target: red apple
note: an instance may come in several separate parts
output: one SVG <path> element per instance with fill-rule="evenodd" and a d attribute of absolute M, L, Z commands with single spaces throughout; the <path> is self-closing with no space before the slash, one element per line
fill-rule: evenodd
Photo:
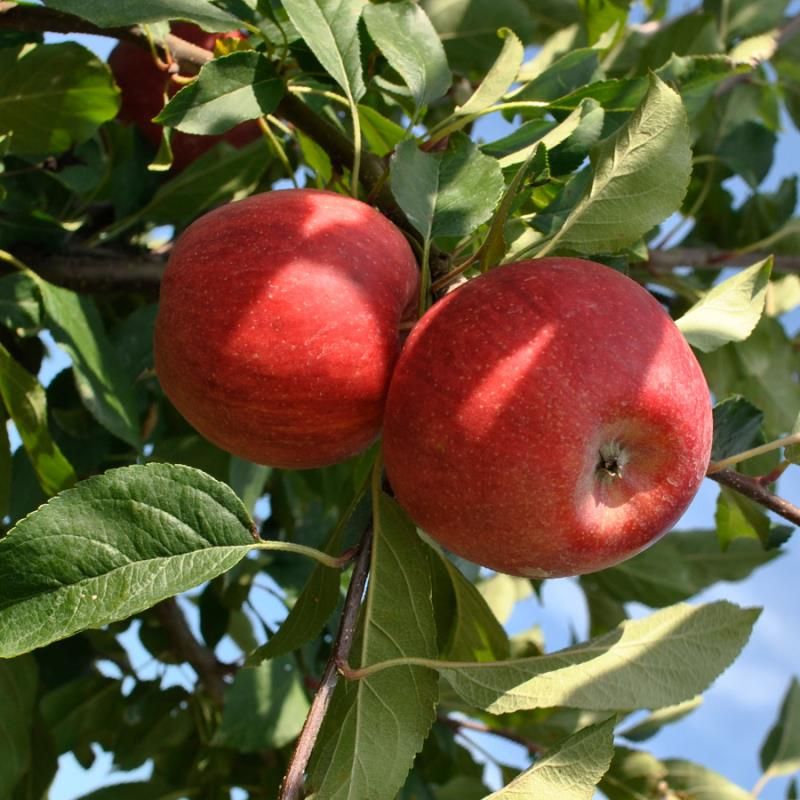
<path fill-rule="evenodd" d="M 357 200 L 324 191 L 301 189 L 263 193 L 221 207 L 196 220 L 180 237 L 173 250 L 163 279 L 154 343 L 156 372 L 167 396 L 191 424 L 213 443 L 247 460 L 279 467 L 310 468 L 338 462 L 364 449 L 377 437 L 382 420 L 386 391 L 400 347 L 399 325 L 405 312 L 415 306 L 419 275 L 412 251 L 400 231 L 376 210 Z"/>
<path fill-rule="evenodd" d="M 169 98 L 182 88 L 156 65 L 149 51 L 132 43 L 123 41 L 117 44 L 109 55 L 108 63 L 121 94 L 121 106 L 117 118 L 127 124 L 135 125 L 156 148 L 159 144 L 162 136 L 162 127 L 151 120 L 163 109 L 165 92 Z M 239 149 L 262 136 L 255 120 L 238 125 L 220 136 L 202 136 L 173 131 L 171 142 L 173 153 L 172 172 L 179 172 L 222 140 Z M 225 38 L 243 38 L 238 31 L 221 34 L 208 33 L 196 26 L 188 23 L 176 23 L 171 27 L 174 34 L 205 49 L 212 50 L 216 41 Z"/>
<path fill-rule="evenodd" d="M 596 571 L 630 557 L 662 535 L 676 522 L 698 489 L 709 463 L 712 429 L 710 395 L 701 369 L 677 327 L 650 294 L 629 278 L 600 264 L 574 258 L 546 258 L 503 266 L 464 285 L 431 308 L 412 331 L 396 367 L 387 400 L 384 428 L 384 455 L 387 474 L 398 500 L 422 529 L 456 554 L 498 571 L 529 577 L 556 577 Z"/>

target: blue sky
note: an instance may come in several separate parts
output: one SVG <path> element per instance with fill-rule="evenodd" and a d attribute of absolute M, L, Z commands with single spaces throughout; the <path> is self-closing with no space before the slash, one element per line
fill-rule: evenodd
<path fill-rule="evenodd" d="M 772 724 L 791 676 L 800 674 L 800 616 L 797 612 L 800 593 L 797 587 L 797 566 L 800 555 L 800 539 L 796 535 L 786 548 L 784 555 L 739 584 L 719 584 L 698 597 L 695 602 L 724 598 L 742 605 L 764 607 L 752 638 L 739 660 L 706 692 L 703 705 L 687 719 L 666 729 L 643 745 L 657 756 L 689 758 L 716 770 L 750 790 L 760 775 L 757 759 L 759 747 Z M 541 625 L 549 651 L 568 645 L 573 631 L 581 638 L 587 637 L 587 616 L 582 594 L 571 578 L 546 582 L 541 604 L 532 599 L 521 602 L 511 621 L 516 626 Z M 72 800 L 109 781 L 111 756 L 101 753 L 92 769 L 84 772 L 70 754 L 61 758 L 59 771 L 51 793 L 52 800 Z M 783 177 L 800 172 L 800 136 L 787 120 L 779 142 L 775 164 L 762 189 L 775 189 Z M 708 480 L 677 527 L 687 529 L 712 527 L 717 491 L 717 485 Z M 477 734 L 474 739 L 491 748 L 504 759 L 521 767 L 526 763 L 520 749 Z M 778 491 L 793 503 L 800 504 L 800 476 L 794 467 L 782 477 Z M 42 378 L 45 382 L 66 364 L 66 357 L 50 342 L 51 357 L 43 369 Z M 95 37 L 79 37 L 82 41 L 104 57 L 113 44 L 112 40 Z M 783 800 L 786 780 L 775 780 L 760 796 L 766 800 Z M 145 665 L 148 656 L 130 636 L 134 663 L 144 665 L 142 672 L 146 676 L 153 667 Z M 166 681 L 191 683 L 192 675 L 190 668 L 168 670 Z M 496 138 L 500 123 L 489 119 L 483 123 L 481 133 L 486 138 Z M 792 333 L 800 327 L 800 312 L 793 312 L 786 321 Z M 147 768 L 127 776 L 115 775 L 113 781 L 147 776 Z M 684 8 L 697 3 L 685 2 L 673 4 Z"/>

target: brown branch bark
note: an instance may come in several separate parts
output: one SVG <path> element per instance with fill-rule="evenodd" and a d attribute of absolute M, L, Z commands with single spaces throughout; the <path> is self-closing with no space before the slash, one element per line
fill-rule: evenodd
<path fill-rule="evenodd" d="M 141 292 L 150 297 L 157 297 L 167 257 L 142 253 L 129 253 L 108 249 L 92 248 L 69 250 L 59 253 L 40 253 L 28 247 L 14 248 L 17 257 L 45 280 L 75 291 L 87 293 L 120 292 Z"/>
<path fill-rule="evenodd" d="M 437 722 L 448 727 L 457 733 L 463 730 L 467 730 L 495 735 L 521 745 L 527 749 L 530 754 L 541 754 L 545 748 L 515 731 L 504 727 L 493 727 L 477 721 L 466 719 L 456 719 L 440 713 L 437 717 Z"/>
<path fill-rule="evenodd" d="M 22 6 L 12 2 L 0 2 L 0 30 L 11 30 L 33 32 L 75 33 L 96 35 L 132 41 L 137 41 L 140 35 L 130 28 L 102 28 L 71 14 L 45 7 L 28 5 Z"/>
<path fill-rule="evenodd" d="M 302 797 L 305 772 L 339 677 L 339 665 L 348 659 L 358 619 L 358 613 L 363 595 L 369 570 L 372 546 L 372 531 L 370 527 L 362 537 L 359 554 L 352 573 L 337 634 L 326 668 L 297 742 L 281 787 L 279 800 L 298 800 Z"/>
<path fill-rule="evenodd" d="M 729 267 L 747 267 L 771 255 L 766 252 L 758 252 L 739 254 L 699 247 L 676 247 L 668 250 L 651 250 L 647 261 L 643 265 L 657 272 L 668 272 L 680 267 L 690 267 L 695 269 L 720 270 Z M 800 256 L 775 255 L 773 272 L 792 273 L 800 273 Z"/>
<path fill-rule="evenodd" d="M 197 674 L 200 681 L 217 707 L 221 708 L 224 703 L 225 683 L 223 679 L 224 666 L 218 662 L 213 652 L 196 640 L 175 598 L 168 598 L 155 605 L 153 609 L 166 633 L 176 655 L 190 664 Z"/>
<path fill-rule="evenodd" d="M 800 527 L 800 508 L 780 497 L 767 489 L 759 479 L 742 474 L 729 468 L 706 475 L 711 479 L 751 499 L 795 525 Z"/>

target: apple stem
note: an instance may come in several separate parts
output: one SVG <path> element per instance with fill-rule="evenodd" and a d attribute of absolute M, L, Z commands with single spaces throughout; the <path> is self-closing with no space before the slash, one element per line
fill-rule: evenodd
<path fill-rule="evenodd" d="M 711 476 L 716 473 L 745 460 L 770 452 L 777 449 L 797 444 L 800 444 L 800 432 L 790 435 L 747 450 L 721 460 L 710 462 L 706 475 Z"/>

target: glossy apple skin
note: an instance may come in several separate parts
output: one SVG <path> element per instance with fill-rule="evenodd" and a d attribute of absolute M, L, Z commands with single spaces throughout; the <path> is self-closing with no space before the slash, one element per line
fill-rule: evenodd
<path fill-rule="evenodd" d="M 582 574 L 616 564 L 651 544 L 676 522 L 697 491 L 709 462 L 712 432 L 711 399 L 702 371 L 680 332 L 659 304 L 640 285 L 608 267 L 575 258 L 547 258 L 506 265 L 467 283 L 434 305 L 413 329 L 396 367 L 387 401 L 384 434 L 384 455 L 387 474 L 398 500 L 422 529 L 456 554 L 496 570 L 520 576 L 551 577 Z"/>
<path fill-rule="evenodd" d="M 366 448 L 379 433 L 389 380 L 400 349 L 399 325 L 405 312 L 414 307 L 418 289 L 418 269 L 410 247 L 399 230 L 376 210 L 357 200 L 324 191 L 301 189 L 262 193 L 216 209 L 195 221 L 177 240 L 164 275 L 154 341 L 156 371 L 164 392 L 189 422 L 208 439 L 228 451 L 253 462 L 288 468 L 310 468 L 336 463 Z"/>
<path fill-rule="evenodd" d="M 127 124 L 136 126 L 154 147 L 159 147 L 162 135 L 162 127 L 151 120 L 163 109 L 165 91 L 170 98 L 181 88 L 166 72 L 159 69 L 148 50 L 130 42 L 120 41 L 109 54 L 108 63 L 121 94 L 121 102 L 118 119 Z M 202 136 L 173 131 L 171 139 L 173 154 L 172 172 L 177 174 L 219 142 L 224 140 L 238 149 L 261 137 L 260 127 L 253 121 L 240 124 L 220 136 Z M 242 38 L 238 31 L 222 34 L 207 33 L 195 25 L 184 23 L 176 23 L 171 27 L 174 34 L 207 50 L 213 50 L 216 39 L 223 38 Z"/>

